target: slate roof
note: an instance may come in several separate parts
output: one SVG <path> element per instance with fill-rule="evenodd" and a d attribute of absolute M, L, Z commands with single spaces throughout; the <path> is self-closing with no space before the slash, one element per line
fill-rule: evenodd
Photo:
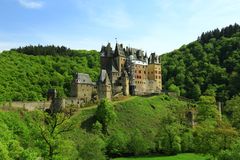
<path fill-rule="evenodd" d="M 77 73 L 76 79 L 77 83 L 86 84 L 93 84 L 93 83 L 89 75 L 87 74 L 81 73 Z"/>
<path fill-rule="evenodd" d="M 99 80 L 101 83 L 110 84 L 110 81 L 106 70 L 102 69 L 101 72 L 99 79 Z"/>
<path fill-rule="evenodd" d="M 106 78 L 107 74 L 106 70 L 101 70 L 101 72 L 99 80 L 102 82 L 104 82 Z"/>
<path fill-rule="evenodd" d="M 117 55 L 120 55 L 125 56 L 125 54 L 124 49 L 122 44 L 120 44 L 116 43 L 116 46 L 115 51 Z"/>
<path fill-rule="evenodd" d="M 112 66 L 112 72 L 117 73 L 118 72 L 114 66 Z"/>

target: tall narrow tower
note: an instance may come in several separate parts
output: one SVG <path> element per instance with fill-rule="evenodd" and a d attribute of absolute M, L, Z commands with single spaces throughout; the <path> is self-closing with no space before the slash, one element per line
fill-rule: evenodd
<path fill-rule="evenodd" d="M 129 94 L 129 80 L 128 75 L 126 71 L 125 70 L 122 74 L 121 79 L 122 83 L 121 81 L 122 84 L 123 90 L 123 95 L 128 96 Z"/>
<path fill-rule="evenodd" d="M 156 89 L 159 91 L 163 90 L 162 89 L 162 78 L 161 69 L 160 56 L 158 56 L 154 53 L 151 53 L 150 57 L 148 59 L 148 78 L 149 80 L 153 80 L 156 81 Z"/>

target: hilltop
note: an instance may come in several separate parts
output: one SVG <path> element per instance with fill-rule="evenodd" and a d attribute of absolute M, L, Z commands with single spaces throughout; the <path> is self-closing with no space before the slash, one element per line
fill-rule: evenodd
<path fill-rule="evenodd" d="M 169 89 L 171 85 L 173 85 L 180 89 L 180 95 L 197 100 L 199 99 L 200 95 L 209 95 L 216 96 L 217 100 L 223 102 L 240 93 L 240 82 L 239 84 L 240 75 L 240 27 L 237 23 L 224 28 L 211 31 L 203 33 L 197 40 L 186 45 L 184 45 L 180 48 L 169 53 L 162 55 L 161 59 L 163 71 L 163 80 L 165 89 Z"/>

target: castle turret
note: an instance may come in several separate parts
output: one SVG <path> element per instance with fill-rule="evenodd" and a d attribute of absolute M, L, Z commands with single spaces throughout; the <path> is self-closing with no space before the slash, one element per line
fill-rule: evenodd
<path fill-rule="evenodd" d="M 126 71 L 125 70 L 122 74 L 121 79 L 122 83 L 121 81 L 122 84 L 123 90 L 123 95 L 128 96 L 129 94 L 129 80 L 128 75 Z"/>
<path fill-rule="evenodd" d="M 114 57 L 114 61 L 117 67 L 117 70 L 121 73 L 124 68 L 126 60 L 125 51 L 125 49 L 124 49 L 122 44 L 118 44 L 117 42 L 115 49 Z"/>
<path fill-rule="evenodd" d="M 101 70 L 101 72 L 97 83 L 97 87 L 99 99 L 103 99 L 106 98 L 111 100 L 112 96 L 112 90 L 111 83 L 106 70 Z"/>
<path fill-rule="evenodd" d="M 110 43 L 108 43 L 107 46 L 102 46 L 101 51 L 101 55 L 100 60 L 101 68 L 107 70 L 109 69 L 107 68 L 111 68 L 112 64 L 113 55 L 113 51 Z"/>
<path fill-rule="evenodd" d="M 89 75 L 88 74 L 80 73 L 76 73 L 74 79 L 72 83 L 71 92 L 71 97 L 75 97 L 76 98 L 85 101 L 83 102 L 87 102 L 90 101 L 92 97 L 93 87 L 94 85 Z"/>
<path fill-rule="evenodd" d="M 162 82 L 161 71 L 160 56 L 158 56 L 154 53 L 151 53 L 150 57 L 148 59 L 148 79 L 151 80 L 156 81 L 156 87 L 158 91 L 161 91 L 162 89 Z"/>

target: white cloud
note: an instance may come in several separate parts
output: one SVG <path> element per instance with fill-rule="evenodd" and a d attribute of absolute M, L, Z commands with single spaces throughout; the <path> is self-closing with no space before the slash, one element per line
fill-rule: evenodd
<path fill-rule="evenodd" d="M 42 8 L 44 4 L 43 1 L 29 0 L 18 0 L 18 1 L 20 4 L 21 5 L 26 8 L 31 9 L 38 9 Z"/>

